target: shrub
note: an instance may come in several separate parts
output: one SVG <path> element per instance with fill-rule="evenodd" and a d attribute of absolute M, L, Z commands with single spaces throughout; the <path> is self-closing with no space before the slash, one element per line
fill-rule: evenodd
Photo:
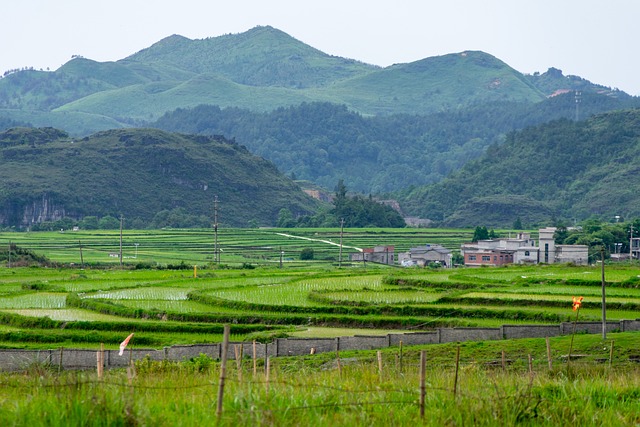
<path fill-rule="evenodd" d="M 313 248 L 307 247 L 308 248 L 303 248 L 300 254 L 300 260 L 313 260 L 314 258 L 314 252 Z"/>

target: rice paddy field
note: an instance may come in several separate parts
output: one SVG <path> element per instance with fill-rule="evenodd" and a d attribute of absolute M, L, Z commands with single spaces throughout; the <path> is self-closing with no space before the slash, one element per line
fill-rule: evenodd
<path fill-rule="evenodd" d="M 580 267 L 565 265 L 513 266 L 494 268 L 421 269 L 350 263 L 347 254 L 363 247 L 393 244 L 398 252 L 432 242 L 454 249 L 471 238 L 472 230 L 353 230 L 344 234 L 341 259 L 339 230 L 226 230 L 219 235 L 219 263 L 216 259 L 210 230 L 124 231 L 121 266 L 119 232 L 1 233 L 0 248 L 14 245 L 50 259 L 48 267 L 7 260 L 0 264 L 0 347 L 5 348 L 116 348 L 125 336 L 135 331 L 130 347 L 159 348 L 170 345 L 221 342 L 224 324 L 231 324 L 231 339 L 270 342 L 276 337 L 322 337 L 399 333 L 448 326 L 499 326 L 503 324 L 545 324 L 576 320 L 571 298 L 584 296 L 579 320 L 601 321 L 602 296 L 601 265 Z M 140 360 L 127 370 L 113 369 L 98 379 L 95 372 L 58 371 L 50 366 L 27 366 L 22 373 L 0 372 L 0 424 L 13 426 L 122 425 L 157 425 L 378 426 L 418 424 L 428 426 L 558 425 L 640 426 L 640 335 L 636 332 L 611 332 L 607 342 L 595 335 L 551 337 L 548 349 L 543 338 L 442 344 L 368 351 L 258 360 L 252 369 L 248 360 L 228 365 L 225 395 L 220 395 L 222 364 L 205 356 L 179 362 Z M 607 319 L 636 319 L 640 312 L 640 265 L 606 264 Z M 300 251 L 308 246 L 314 249 L 314 260 L 300 261 Z M 577 361 L 565 357 L 575 353 Z"/>
<path fill-rule="evenodd" d="M 358 229 L 343 233 L 341 250 L 339 229 L 237 229 L 221 231 L 218 236 L 219 262 L 215 258 L 214 237 L 210 230 L 123 231 L 122 240 L 122 266 L 120 262 L 120 232 L 97 231 L 18 233 L 0 233 L 0 247 L 11 244 L 49 258 L 49 267 L 35 267 L 8 260 L 0 266 L 0 325 L 6 332 L 0 334 L 0 346 L 14 348 L 80 347 L 101 342 L 115 348 L 123 335 L 136 331 L 136 345 L 158 348 L 166 345 L 217 342 L 222 338 L 222 324 L 231 323 L 234 340 L 253 339 L 264 341 L 286 336 L 331 336 L 385 333 L 389 331 L 416 331 L 458 326 L 499 326 L 505 324 L 547 324 L 573 320 L 572 296 L 584 296 L 580 320 L 601 321 L 601 266 L 580 267 L 565 265 L 513 266 L 494 268 L 420 269 L 348 262 L 348 254 L 364 247 L 393 244 L 397 252 L 428 243 L 439 244 L 454 249 L 471 238 L 472 230 L 410 229 Z M 636 319 L 640 310 L 640 266 L 607 264 L 606 269 L 607 320 Z M 310 247 L 314 249 L 314 260 L 300 261 L 301 250 Z"/>

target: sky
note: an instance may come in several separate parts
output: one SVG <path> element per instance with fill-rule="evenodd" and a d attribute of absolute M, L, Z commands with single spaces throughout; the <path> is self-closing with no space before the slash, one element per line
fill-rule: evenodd
<path fill-rule="evenodd" d="M 256 26 L 272 26 L 325 53 L 381 66 L 415 61 L 429 57 L 470 50 L 481 50 L 498 58 L 522 73 L 544 72 L 550 67 L 561 69 L 565 75 L 577 75 L 598 84 L 616 88 L 640 97 L 640 58 L 638 54 L 640 1 L 634 0 L 327 0 L 9 0 L 0 7 L 3 19 L 0 28 L 0 74 L 7 70 L 25 67 L 55 70 L 76 55 L 102 62 L 122 59 L 172 34 L 197 39 L 244 32 Z"/>

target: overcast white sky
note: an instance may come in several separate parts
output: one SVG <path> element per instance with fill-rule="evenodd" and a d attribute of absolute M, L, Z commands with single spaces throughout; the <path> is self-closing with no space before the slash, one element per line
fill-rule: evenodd
<path fill-rule="evenodd" d="M 0 74 L 6 70 L 28 66 L 54 70 L 77 54 L 98 61 L 115 61 L 145 48 L 167 36 L 177 34 L 196 39 L 243 32 L 258 25 L 270 25 L 328 54 L 346 57 L 381 66 L 414 61 L 428 57 L 467 50 L 481 50 L 495 56 L 522 73 L 544 72 L 550 67 L 560 68 L 566 74 L 578 75 L 595 83 L 618 88 L 634 95 L 640 95 L 639 56 L 640 1 L 634 0 L 349 0 L 5 0 L 0 8 L 3 20 L 0 29 Z"/>

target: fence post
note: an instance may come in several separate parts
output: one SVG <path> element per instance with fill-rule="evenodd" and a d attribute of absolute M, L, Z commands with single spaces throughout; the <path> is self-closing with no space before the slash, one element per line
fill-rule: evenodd
<path fill-rule="evenodd" d="M 252 345 L 253 353 L 253 374 L 254 378 L 256 377 L 257 373 L 257 348 L 256 340 L 253 340 L 253 347 Z"/>
<path fill-rule="evenodd" d="M 271 361 L 269 356 L 266 356 L 265 362 L 266 364 L 265 368 L 266 370 L 266 375 L 265 382 L 266 392 L 268 395 L 269 391 L 270 371 L 270 365 Z"/>
<path fill-rule="evenodd" d="M 379 351 L 378 349 L 377 354 L 378 367 L 380 380 L 382 383 L 383 373 L 383 368 L 382 359 L 382 355 L 380 350 Z"/>
<path fill-rule="evenodd" d="M 227 356 L 229 344 L 230 326 L 229 324 L 225 324 L 224 327 L 221 364 L 220 376 L 217 399 L 217 409 L 216 414 L 219 419 L 222 414 L 222 407 L 224 390 L 226 374 L 226 370 Z"/>
<path fill-rule="evenodd" d="M 63 367 L 63 347 L 60 347 L 59 363 L 58 368 L 59 375 Z"/>
<path fill-rule="evenodd" d="M 610 349 L 609 364 L 610 369 L 612 365 L 612 361 L 614 349 L 614 340 L 612 340 L 611 343 Z"/>
<path fill-rule="evenodd" d="M 552 371 L 552 361 L 550 344 L 550 340 L 548 336 L 546 338 L 546 345 L 547 353 L 548 365 L 549 371 Z"/>
<path fill-rule="evenodd" d="M 457 346 L 456 359 L 455 375 L 453 393 L 454 400 L 456 399 L 457 393 L 458 374 L 459 370 L 460 350 L 460 345 Z"/>
<path fill-rule="evenodd" d="M 234 347 L 234 351 L 236 363 L 238 379 L 239 382 L 242 382 L 242 366 L 243 348 L 242 344 L 238 345 L 239 344 L 235 344 Z"/>
<path fill-rule="evenodd" d="M 426 384 L 426 351 L 421 349 L 420 358 L 420 417 L 424 419 L 425 407 L 426 387 L 425 382 Z"/>

